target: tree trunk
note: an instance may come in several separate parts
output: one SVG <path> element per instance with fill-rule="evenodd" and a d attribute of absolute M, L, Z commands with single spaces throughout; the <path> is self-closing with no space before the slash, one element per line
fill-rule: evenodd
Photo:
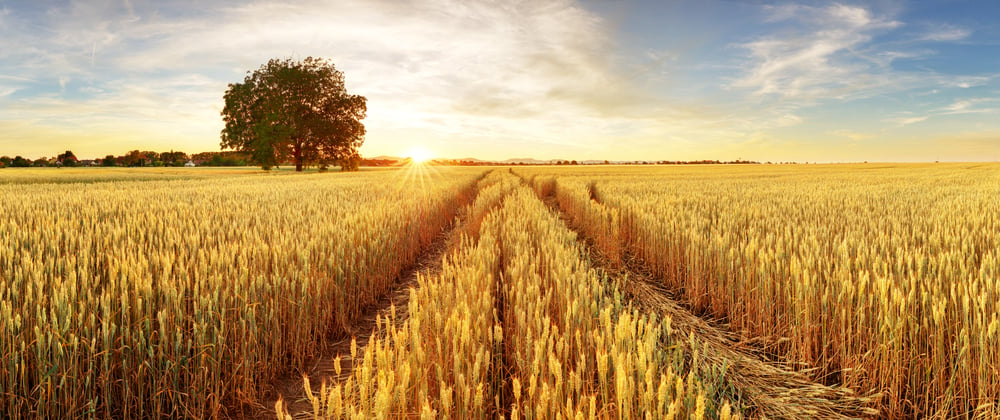
<path fill-rule="evenodd" d="M 294 149 L 294 158 L 296 167 L 295 171 L 299 172 L 303 171 L 302 149 L 300 145 L 296 145 Z"/>

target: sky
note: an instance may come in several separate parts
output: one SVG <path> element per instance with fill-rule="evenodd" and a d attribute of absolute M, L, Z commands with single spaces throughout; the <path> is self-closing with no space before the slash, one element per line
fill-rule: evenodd
<path fill-rule="evenodd" d="M 472 0 L 196 1 L 0 1 L 0 156 L 51 157 L 69 149 L 82 159 L 137 150 L 218 151 L 224 90 L 272 58 L 327 57 L 344 74 L 348 91 L 368 98 L 367 135 L 361 150 L 363 156 L 404 155 L 418 147 L 440 157 L 630 160 L 733 160 L 833 162 L 880 161 L 997 161 L 1000 151 L 1000 1 L 902 1 L 834 2 L 571 0 L 484 1 Z"/>

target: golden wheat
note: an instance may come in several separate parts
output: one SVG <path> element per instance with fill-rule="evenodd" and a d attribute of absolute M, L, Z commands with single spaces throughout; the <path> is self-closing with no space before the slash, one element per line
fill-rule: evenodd
<path fill-rule="evenodd" d="M 517 177 L 496 171 L 483 180 L 476 201 L 468 207 L 467 223 L 480 227 L 474 238 L 464 239 L 458 249 L 449 255 L 440 274 L 421 278 L 418 287 L 410 290 L 409 317 L 399 325 L 389 321 L 370 343 L 352 377 L 313 398 L 313 418 L 441 418 L 483 418 L 503 415 L 512 418 L 698 418 L 733 414 L 729 406 L 709 401 L 701 381 L 685 367 L 684 353 L 669 352 L 669 347 L 686 345 L 687 336 L 675 343 L 665 323 L 625 306 L 621 294 L 591 271 L 573 234 Z M 397 395 L 382 404 L 379 395 Z M 288 414 L 278 405 L 279 418 Z M 350 408 L 340 411 L 340 400 Z"/>
<path fill-rule="evenodd" d="M 842 383 L 865 394 L 876 394 L 884 417 L 970 417 L 991 418 L 1000 416 L 1000 338 L 997 334 L 1000 288 L 998 254 L 1000 247 L 1000 167 L 993 165 L 952 165 L 761 167 L 576 168 L 569 170 L 536 169 L 522 171 L 532 177 L 558 176 L 554 189 L 571 216 L 580 221 L 602 252 L 613 253 L 616 244 L 602 244 L 604 232 L 621 232 L 622 258 L 636 258 L 695 309 L 727 319 L 742 335 L 769 343 L 768 351 L 808 370 L 818 380 Z M 601 216 L 618 211 L 620 219 L 616 227 L 614 217 Z"/>
<path fill-rule="evenodd" d="M 302 364 L 329 334 L 343 334 L 362 307 L 376 299 L 453 217 L 461 194 L 466 194 L 481 171 L 460 170 L 434 176 L 424 187 L 404 183 L 389 172 L 292 176 L 215 176 L 204 179 L 128 181 L 115 176 L 105 180 L 97 169 L 94 177 L 106 182 L 72 184 L 0 182 L 0 196 L 5 198 L 0 223 L 0 410 L 9 418 L 44 418 L 219 417 L 227 407 L 255 400 L 277 373 Z"/>

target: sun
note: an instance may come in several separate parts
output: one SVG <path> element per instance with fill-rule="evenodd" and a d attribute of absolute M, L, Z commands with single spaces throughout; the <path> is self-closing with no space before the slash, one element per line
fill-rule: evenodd
<path fill-rule="evenodd" d="M 414 147 L 409 150 L 408 156 L 414 164 L 422 164 L 432 159 L 434 155 L 429 151 L 421 147 Z"/>

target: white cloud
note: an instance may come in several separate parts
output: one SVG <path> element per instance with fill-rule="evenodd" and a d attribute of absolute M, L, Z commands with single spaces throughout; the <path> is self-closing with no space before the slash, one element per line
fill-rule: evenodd
<path fill-rule="evenodd" d="M 905 117 L 893 118 L 885 121 L 896 124 L 899 128 L 900 127 L 925 121 L 930 117 L 928 116 L 920 116 L 916 117 Z"/>
<path fill-rule="evenodd" d="M 846 138 L 852 141 L 859 141 L 868 140 L 876 137 L 872 134 L 859 132 L 853 130 L 845 129 L 841 129 L 833 131 L 827 133 L 830 134 Z"/>
<path fill-rule="evenodd" d="M 796 115 L 792 114 L 784 114 L 774 120 L 772 127 L 777 128 L 788 127 L 800 124 L 804 121 L 802 118 Z"/>
<path fill-rule="evenodd" d="M 956 87 L 964 89 L 968 89 L 973 87 L 986 85 L 988 83 L 993 79 L 997 77 L 997 75 L 993 75 L 989 76 L 958 76 L 942 82 L 949 87 Z"/>
<path fill-rule="evenodd" d="M 968 98 L 955 101 L 949 105 L 942 107 L 937 113 L 941 115 L 976 114 L 993 113 L 997 112 L 997 108 L 985 107 L 981 105 L 998 102 L 998 99 L 994 98 Z"/>
<path fill-rule="evenodd" d="M 942 26 L 932 30 L 919 38 L 919 40 L 940 42 L 957 41 L 968 38 L 972 33 L 972 31 L 968 29 L 951 26 Z"/>
<path fill-rule="evenodd" d="M 921 49 L 923 50 L 901 51 L 893 50 L 881 51 L 877 51 L 867 55 L 865 57 L 878 65 L 881 69 L 888 69 L 892 62 L 898 60 L 912 60 L 926 58 L 935 54 L 935 52 L 927 49 Z"/>
<path fill-rule="evenodd" d="M 778 22 L 792 19 L 799 15 L 807 6 L 795 4 L 785 4 L 781 5 L 764 5 L 763 8 L 765 12 L 765 22 Z"/>
<path fill-rule="evenodd" d="M 955 102 L 948 106 L 943 109 L 951 112 L 957 112 L 965 110 L 969 108 L 972 104 L 972 102 L 965 100 L 961 100 Z"/>
<path fill-rule="evenodd" d="M 22 82 L 35 82 L 36 80 L 27 77 L 8 75 L 0 74 L 0 80 L 6 80 Z"/>
<path fill-rule="evenodd" d="M 838 4 L 828 7 L 825 13 L 820 13 L 821 19 L 826 19 L 831 26 L 839 26 L 845 23 L 850 27 L 857 28 L 863 28 L 872 24 L 873 20 L 870 11 L 860 7 Z M 898 24 L 895 22 L 876 22 L 876 26 L 887 26 L 892 27 Z"/>

